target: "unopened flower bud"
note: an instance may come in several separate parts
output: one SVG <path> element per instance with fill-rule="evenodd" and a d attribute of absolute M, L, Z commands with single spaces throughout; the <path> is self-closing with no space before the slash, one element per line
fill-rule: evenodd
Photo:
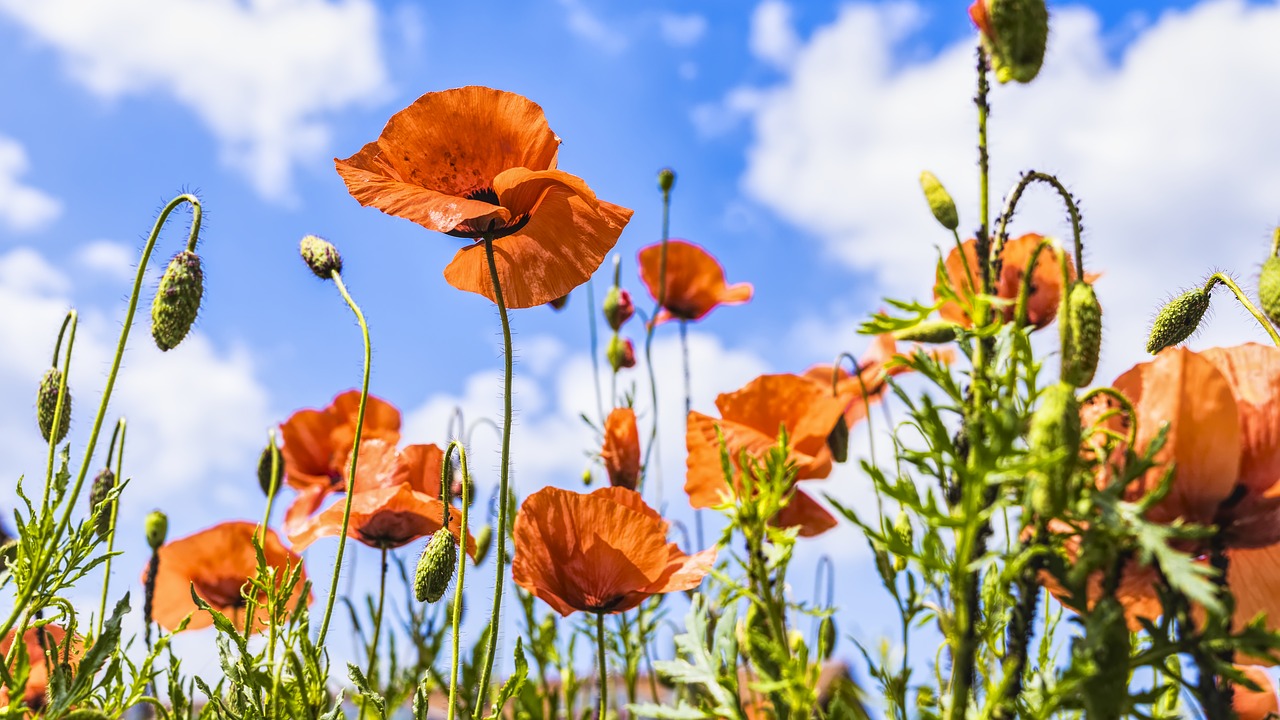
<path fill-rule="evenodd" d="M 827 445 L 832 454 L 832 459 L 839 464 L 847 461 L 848 457 L 850 434 L 850 428 L 843 414 L 842 414 L 827 438 Z"/>
<path fill-rule="evenodd" d="M 998 81 L 1005 84 L 1011 80 L 1027 84 L 1038 74 L 1044 59 L 1049 26 L 1049 17 L 1045 0 L 976 0 L 970 8 L 970 15 L 981 31 L 983 40 L 991 56 L 992 68 Z"/>
<path fill-rule="evenodd" d="M 330 280 L 334 272 L 342 272 L 343 264 L 341 256 L 335 246 L 328 241 L 315 235 L 307 235 L 300 241 L 300 254 L 311 271 L 318 277 L 324 280 Z"/>
<path fill-rule="evenodd" d="M 203 290 L 203 275 L 200 258 L 196 253 L 184 250 L 173 257 L 162 277 L 152 305 L 152 334 L 157 346 L 164 352 L 176 347 L 188 334 L 199 312 Z"/>
<path fill-rule="evenodd" d="M 60 370 L 51 367 L 44 373 L 39 386 L 37 404 L 37 421 L 42 437 L 48 442 L 52 435 L 54 444 L 61 443 L 68 433 L 71 413 L 71 395 L 69 387 L 65 393 L 60 414 L 57 420 L 57 429 L 54 433 L 55 415 L 57 411 L 59 388 L 62 382 L 62 374 Z"/>
<path fill-rule="evenodd" d="M 96 531 L 100 539 L 105 539 L 110 530 L 112 512 L 110 507 L 104 505 L 107 500 L 108 494 L 116 487 L 116 475 L 108 468 L 104 468 L 95 477 L 91 486 L 89 497 L 90 506 L 97 513 Z"/>
<path fill-rule="evenodd" d="M 1059 320 L 1062 324 L 1062 359 L 1061 380 L 1077 387 L 1085 387 L 1092 381 L 1097 368 L 1101 346 L 1101 308 L 1092 286 L 1082 281 L 1076 281 L 1064 297 L 1065 315 Z"/>
<path fill-rule="evenodd" d="M 559 311 L 565 307 L 569 298 L 569 294 L 565 294 L 546 303 L 554 310 Z"/>
<path fill-rule="evenodd" d="M 167 537 L 168 523 L 167 517 L 163 512 L 156 510 L 148 514 L 145 520 L 144 525 L 145 534 L 148 545 L 154 551 L 158 550 L 164 543 Z"/>
<path fill-rule="evenodd" d="M 453 576 L 457 559 L 457 550 L 454 539 L 447 528 L 441 528 L 433 534 L 418 561 L 414 582 L 415 596 L 419 602 L 435 603 L 444 595 Z"/>
<path fill-rule="evenodd" d="M 1033 473 L 1028 479 L 1028 504 L 1035 513 L 1046 518 L 1058 516 L 1071 500 L 1072 490 L 1072 477 L 1078 458 L 1081 439 L 1080 406 L 1075 394 L 1076 388 L 1064 382 L 1059 382 L 1046 389 L 1041 395 L 1041 403 L 1032 415 L 1027 437 L 1027 445 L 1034 456 L 1047 461 L 1044 468 Z"/>
<path fill-rule="evenodd" d="M 1210 304 L 1210 293 L 1202 288 L 1194 288 L 1171 300 L 1159 311 L 1152 325 L 1146 350 L 1153 355 L 1164 349 L 1178 344 L 1186 340 L 1198 327 Z"/>
<path fill-rule="evenodd" d="M 792 628 L 788 633 L 788 640 L 789 646 L 793 654 L 798 657 L 807 657 L 807 644 L 802 633 L 797 629 Z"/>
<path fill-rule="evenodd" d="M 477 534 L 475 540 L 476 545 L 475 552 L 475 559 L 474 564 L 479 565 L 484 561 L 491 546 L 493 535 L 493 529 L 491 525 L 484 525 Z"/>
<path fill-rule="evenodd" d="M 593 477 L 590 467 L 584 470 L 582 477 L 582 481 L 584 486 L 590 486 L 593 481 Z"/>
<path fill-rule="evenodd" d="M 621 369 L 634 367 L 636 363 L 634 345 L 630 339 L 624 339 L 615 334 L 611 339 L 606 352 L 609 363 L 615 373 Z"/>
<path fill-rule="evenodd" d="M 1259 281 L 1259 296 L 1261 308 L 1273 325 L 1280 326 L 1280 257 L 1271 256 L 1263 265 Z"/>
<path fill-rule="evenodd" d="M 958 212 L 954 201 L 945 188 L 934 174 L 928 171 L 923 171 L 920 177 L 920 183 L 931 211 L 937 221 L 948 230 L 957 230 L 959 223 Z"/>
<path fill-rule="evenodd" d="M 832 655 L 838 640 L 836 625 L 833 617 L 829 615 L 824 617 L 820 622 L 818 636 L 819 647 L 821 656 L 825 660 L 829 659 Z"/>
<path fill-rule="evenodd" d="M 265 496 L 271 497 L 273 489 L 278 490 L 284 474 L 284 461 L 277 448 L 270 445 L 261 452 L 257 467 L 257 478 L 260 486 Z"/>
<path fill-rule="evenodd" d="M 608 291 L 603 302 L 603 311 L 607 322 L 611 329 L 617 331 L 634 315 L 635 307 L 629 292 L 614 285 Z"/>
<path fill-rule="evenodd" d="M 933 320 L 919 323 L 912 327 L 894 331 L 892 334 L 895 340 L 906 342 L 913 342 L 935 344 L 947 343 L 955 340 L 958 326 L 954 323 L 943 320 Z"/>
<path fill-rule="evenodd" d="M 899 512 L 897 517 L 893 526 L 893 533 L 904 546 L 909 549 L 913 547 L 913 527 L 908 516 L 905 512 Z M 901 572 L 905 570 L 907 566 L 907 557 L 902 554 L 897 554 L 894 559 L 894 566 L 896 571 Z"/>
<path fill-rule="evenodd" d="M 669 193 L 673 189 L 676 178 L 674 171 L 669 168 L 664 168 L 658 172 L 658 185 L 660 190 L 664 193 Z"/>

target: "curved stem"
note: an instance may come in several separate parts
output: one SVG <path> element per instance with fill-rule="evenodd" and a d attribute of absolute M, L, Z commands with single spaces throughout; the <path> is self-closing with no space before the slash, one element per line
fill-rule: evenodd
<path fill-rule="evenodd" d="M 608 688 L 607 662 L 604 638 L 604 613 L 597 613 L 598 680 L 599 688 L 599 720 L 606 720 L 608 704 L 607 700 Z"/>
<path fill-rule="evenodd" d="M 651 454 L 656 451 L 659 464 L 661 455 L 657 449 L 658 443 L 659 411 L 656 374 L 652 358 L 652 344 L 658 315 L 665 303 L 666 297 L 666 288 L 671 190 L 665 188 L 662 192 L 662 236 L 660 252 L 658 289 L 656 295 L 656 304 L 651 318 L 646 322 L 645 355 L 651 390 L 651 400 L 653 419 L 650 437 L 645 449 L 642 465 L 642 474 L 638 490 L 643 490 L 643 483 L 648 480 Z M 655 506 L 662 506 L 662 479 L 660 466 L 657 475 Z"/>
<path fill-rule="evenodd" d="M 1280 337 L 1275 328 L 1258 309 L 1238 285 L 1228 276 L 1223 273 L 1219 272 L 1211 276 L 1207 282 L 1205 288 L 1206 292 L 1210 291 L 1215 284 L 1222 284 L 1230 288 L 1238 300 L 1245 308 L 1259 323 L 1268 334 L 1275 345 L 1280 346 Z"/>
<path fill-rule="evenodd" d="M 858 379 L 863 403 L 866 410 L 865 419 L 868 428 L 869 452 L 869 459 L 872 465 L 876 466 L 876 461 L 873 424 L 870 409 L 871 397 L 866 384 L 861 363 L 848 352 L 843 352 L 837 357 L 833 366 L 832 377 L 832 385 L 833 395 L 838 395 L 837 388 L 839 377 L 840 368 L 844 360 L 848 360 L 854 371 L 854 376 Z"/>
<path fill-rule="evenodd" d="M 361 329 L 364 349 L 361 393 L 356 426 L 348 472 L 346 494 L 342 524 L 325 611 L 317 640 L 317 645 L 323 645 L 326 637 L 332 614 L 348 534 L 352 501 L 355 490 L 356 471 L 369 391 L 371 360 L 371 346 L 367 322 L 361 310 L 349 294 L 342 280 L 340 272 L 335 270 L 331 277 L 343 298 L 356 317 Z"/>
<path fill-rule="evenodd" d="M 104 564 L 103 586 L 101 595 L 97 626 L 94 637 L 100 637 L 102 630 L 107 602 L 118 514 L 118 501 L 113 501 L 111 505 L 111 512 L 107 540 L 107 557 Z M 124 418 L 119 418 L 109 447 L 107 463 L 109 467 L 113 454 L 116 459 L 115 481 L 117 485 L 123 481 L 122 468 L 124 449 L 126 422 Z M 117 439 L 119 439 L 119 455 L 114 455 Z"/>
<path fill-rule="evenodd" d="M 449 681 L 448 720 L 454 720 L 457 703 L 458 673 L 460 662 L 460 629 L 462 612 L 463 592 L 467 554 L 466 549 L 466 540 L 469 536 L 469 519 L 470 491 L 469 472 L 465 450 L 462 445 L 455 441 L 446 448 L 445 457 L 456 447 L 460 461 L 462 473 L 460 543 L 463 551 L 459 553 L 458 568 L 452 610 L 452 652 Z M 447 510 L 449 502 L 446 503 L 445 527 L 448 525 Z"/>
<path fill-rule="evenodd" d="M 1098 387 L 1087 392 L 1080 397 L 1080 404 L 1083 408 L 1094 396 L 1105 396 L 1119 403 L 1124 409 L 1127 414 L 1129 428 L 1127 440 L 1129 447 L 1133 447 L 1136 443 L 1136 438 L 1138 422 L 1138 416 L 1132 403 L 1124 394 L 1111 387 Z"/>
<path fill-rule="evenodd" d="M 501 618 L 501 609 L 506 568 L 506 544 L 508 528 L 510 447 L 512 412 L 513 353 L 510 324 L 497 270 L 492 238 L 484 238 L 485 250 L 502 327 L 504 346 L 504 388 L 503 392 L 504 408 L 500 465 L 498 526 L 496 530 L 496 571 L 494 595 L 485 658 L 480 671 L 477 701 L 474 706 L 479 712 L 487 695 L 492 668 L 496 654 Z"/>
<path fill-rule="evenodd" d="M 47 511 L 49 507 L 57 443 L 57 428 L 61 427 L 63 415 L 70 412 L 67 400 L 68 395 L 67 386 L 71 358 L 78 322 L 78 312 L 72 308 L 65 317 L 55 347 L 55 354 L 51 367 L 56 367 L 64 333 L 70 326 L 70 332 L 59 383 L 57 399 L 49 437 L 46 471 L 46 481 L 44 487 L 41 507 Z"/>
<path fill-rule="evenodd" d="M 1008 197 L 1004 211 L 999 218 L 999 229 L 994 239 L 995 244 L 992 250 L 992 258 L 997 258 L 1007 238 L 1007 226 L 1025 189 L 1034 182 L 1040 182 L 1050 185 L 1062 198 L 1067 209 L 1072 228 L 1075 255 L 1074 259 L 1077 278 L 1084 279 L 1082 228 L 1080 213 L 1072 195 L 1057 178 L 1049 174 L 1033 170 L 1024 174 Z"/>

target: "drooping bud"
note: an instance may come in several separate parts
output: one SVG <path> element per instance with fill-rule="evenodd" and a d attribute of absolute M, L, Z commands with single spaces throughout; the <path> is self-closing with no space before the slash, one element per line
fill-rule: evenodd
<path fill-rule="evenodd" d="M 433 603 L 442 598 L 453 576 L 457 559 L 457 548 L 453 537 L 447 528 L 441 528 L 433 534 L 418 561 L 414 582 L 415 596 L 419 602 Z"/>
<path fill-rule="evenodd" d="M 62 382 L 62 374 L 60 370 L 51 367 L 46 371 L 41 380 L 38 392 L 37 405 L 37 421 L 42 437 L 48 442 L 52 434 L 54 444 L 61 443 L 68 433 L 71 413 L 72 398 L 68 387 L 63 400 L 63 405 L 58 421 L 56 432 L 54 432 L 55 415 L 57 411 L 59 388 Z"/>
<path fill-rule="evenodd" d="M 269 445 L 261 452 L 257 467 L 257 478 L 260 486 L 265 496 L 270 497 L 274 488 L 278 490 L 282 481 L 284 470 L 284 461 L 278 450 Z M 273 476 L 273 466 L 275 471 Z"/>
<path fill-rule="evenodd" d="M 590 486 L 593 481 L 593 477 L 590 467 L 584 470 L 582 477 L 582 481 L 584 486 Z"/>
<path fill-rule="evenodd" d="M 920 323 L 912 327 L 894 331 L 892 334 L 895 340 L 906 342 L 913 342 L 935 344 L 947 343 L 955 340 L 958 326 L 954 323 L 943 320 L 933 320 Z"/>
<path fill-rule="evenodd" d="M 1035 513 L 1046 518 L 1058 516 L 1071 500 L 1073 490 L 1071 483 L 1078 457 L 1081 438 L 1080 406 L 1075 394 L 1076 388 L 1064 382 L 1059 382 L 1046 389 L 1041 395 L 1041 403 L 1032 415 L 1027 437 L 1029 450 L 1039 459 L 1047 459 L 1044 468 L 1031 473 L 1028 479 L 1028 504 Z"/>
<path fill-rule="evenodd" d="M 116 475 L 108 468 L 104 468 L 97 475 L 92 483 L 89 498 L 90 507 L 100 513 L 97 517 L 96 530 L 99 538 L 105 539 L 110 530 L 112 515 L 111 508 L 104 506 L 109 493 L 116 487 Z"/>
<path fill-rule="evenodd" d="M 846 418 L 842 414 L 827 438 L 827 445 L 832 454 L 832 459 L 839 464 L 847 461 L 849 448 L 850 430 Z"/>
<path fill-rule="evenodd" d="M 977 0 L 970 9 L 970 15 L 981 31 L 984 43 L 991 55 L 992 67 L 999 82 L 1006 83 L 1012 80 L 1026 84 L 1037 76 L 1044 59 L 1049 27 L 1049 16 L 1045 0 Z"/>
<path fill-rule="evenodd" d="M 957 230 L 959 223 L 958 212 L 954 201 L 945 188 L 934 174 L 928 171 L 923 171 L 920 177 L 920 183 L 931 211 L 936 220 L 945 228 L 949 230 Z"/>
<path fill-rule="evenodd" d="M 624 339 L 615 334 L 611 339 L 606 351 L 606 355 L 609 363 L 615 373 L 621 369 L 634 367 L 636 363 L 634 345 L 630 339 Z"/>
<path fill-rule="evenodd" d="M 173 349 L 186 337 L 199 312 L 203 290 L 203 275 L 200 258 L 196 253 L 184 250 L 172 258 L 160 281 L 152 306 L 152 334 L 157 346 L 163 351 Z"/>
<path fill-rule="evenodd" d="M 548 302 L 547 304 L 554 310 L 559 311 L 563 309 L 566 305 L 570 295 L 566 294 Z"/>
<path fill-rule="evenodd" d="M 1280 326 L 1280 257 L 1271 256 L 1263 265 L 1259 281 L 1259 296 L 1261 308 L 1273 325 Z"/>
<path fill-rule="evenodd" d="M 616 286 L 611 286 L 603 302 L 603 311 L 607 322 L 611 329 L 617 331 L 634 315 L 635 307 L 629 292 Z"/>
<path fill-rule="evenodd" d="M 476 548 L 474 564 L 479 565 L 484 561 L 491 546 L 493 535 L 493 529 L 491 525 L 485 525 L 480 530 L 475 537 Z"/>
<path fill-rule="evenodd" d="M 1210 293 L 1202 288 L 1194 288 L 1171 300 L 1159 311 L 1152 325 L 1146 350 L 1153 355 L 1164 349 L 1185 341 L 1196 329 L 1203 318 L 1210 304 Z"/>
<path fill-rule="evenodd" d="M 144 523 L 145 534 L 148 545 L 154 551 L 158 550 L 165 542 L 167 535 L 168 524 L 167 517 L 163 512 L 156 510 L 148 514 Z"/>
<path fill-rule="evenodd" d="M 300 254 L 311 271 L 318 277 L 324 280 L 330 280 L 334 272 L 342 272 L 343 264 L 341 256 L 335 246 L 328 241 L 315 235 L 307 235 L 300 241 Z"/>
<path fill-rule="evenodd" d="M 831 615 L 827 615 L 820 622 L 818 636 L 819 648 L 821 656 L 825 660 L 829 659 L 833 654 L 838 638 L 835 622 Z"/>
<path fill-rule="evenodd" d="M 676 178 L 674 171 L 669 168 L 664 168 L 658 172 L 658 185 L 660 190 L 664 193 L 668 193 L 672 191 Z"/>
<path fill-rule="evenodd" d="M 1076 281 L 1065 296 L 1065 316 L 1059 320 L 1062 324 L 1062 360 L 1061 379 L 1077 387 L 1085 387 L 1092 381 L 1097 368 L 1101 346 L 1101 308 L 1092 286 L 1082 281 Z"/>

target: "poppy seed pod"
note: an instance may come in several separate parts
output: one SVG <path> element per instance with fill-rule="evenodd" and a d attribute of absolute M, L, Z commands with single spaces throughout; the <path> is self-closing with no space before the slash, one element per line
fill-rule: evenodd
<path fill-rule="evenodd" d="M 1046 389 L 1041 395 L 1041 403 L 1031 417 L 1027 440 L 1030 451 L 1040 459 L 1051 458 L 1044 469 L 1033 473 L 1028 482 L 1028 502 L 1032 510 L 1043 517 L 1055 517 L 1069 504 L 1071 492 L 1070 484 L 1078 456 L 1081 439 L 1080 406 L 1075 393 L 1076 388 L 1064 382 L 1059 382 Z"/>
<path fill-rule="evenodd" d="M 1146 350 L 1153 355 L 1164 349 L 1185 341 L 1196 329 L 1203 318 L 1210 304 L 1210 293 L 1202 288 L 1194 288 L 1171 300 L 1159 311 L 1152 325 Z"/>
<path fill-rule="evenodd" d="M 676 178 L 674 171 L 669 168 L 664 168 L 658 172 L 658 185 L 660 190 L 664 193 L 668 193 L 672 191 Z"/>
<path fill-rule="evenodd" d="M 116 475 L 108 468 L 104 468 L 97 475 L 92 483 L 89 498 L 90 507 L 97 510 L 106 502 L 108 494 L 116 487 Z M 112 512 L 107 508 L 103 507 L 99 512 L 96 530 L 99 538 L 105 539 L 110 529 Z"/>
<path fill-rule="evenodd" d="M 615 373 L 621 369 L 634 367 L 636 363 L 634 345 L 630 339 L 624 339 L 615 334 L 611 339 L 606 351 L 606 355 L 611 367 Z"/>
<path fill-rule="evenodd" d="M 603 302 L 603 313 L 610 328 L 616 331 L 634 315 L 635 307 L 629 292 L 616 286 L 611 286 Z"/>
<path fill-rule="evenodd" d="M 419 602 L 434 603 L 441 599 L 453 577 L 457 556 L 457 550 L 454 539 L 447 529 L 442 528 L 433 534 L 419 559 L 415 575 L 414 584 L 415 596 Z"/>
<path fill-rule="evenodd" d="M 893 338 L 898 341 L 940 344 L 951 342 L 956 338 L 957 324 L 944 320 L 934 320 L 920 323 L 912 327 L 892 332 Z"/>
<path fill-rule="evenodd" d="M 843 463 L 847 461 L 849 448 L 850 430 L 847 420 L 841 415 L 832 431 L 827 438 L 827 445 L 831 452 L 833 460 L 838 463 Z"/>
<path fill-rule="evenodd" d="M 164 352 L 177 346 L 188 334 L 199 312 L 203 290 L 203 276 L 200 257 L 192 251 L 181 251 L 172 258 L 160 281 L 152 306 L 152 334 L 157 346 Z"/>
<path fill-rule="evenodd" d="M 1060 320 L 1063 330 L 1061 379 L 1077 387 L 1085 387 L 1091 382 L 1096 372 L 1101 348 L 1101 308 L 1092 286 L 1084 282 L 1076 281 L 1065 297 L 1065 315 Z"/>
<path fill-rule="evenodd" d="M 1045 0 L 978 0 L 970 12 L 982 31 L 984 41 L 991 55 L 992 67 L 999 82 L 1006 83 L 1012 80 L 1027 84 L 1037 76 L 1043 62 L 1049 28 L 1049 16 Z"/>
<path fill-rule="evenodd" d="M 1262 310 L 1274 325 L 1280 326 L 1280 257 L 1271 256 L 1263 265 L 1259 281 L 1259 297 Z"/>
<path fill-rule="evenodd" d="M 949 230 L 957 230 L 959 223 L 958 212 L 954 201 L 945 188 L 934 174 L 928 171 L 923 171 L 920 177 L 920 183 L 931 211 L 936 220 L 945 228 Z"/>
<path fill-rule="evenodd" d="M 167 517 L 163 512 L 157 510 L 149 513 L 145 520 L 144 525 L 145 534 L 148 545 L 154 551 L 158 550 L 165 542 L 167 535 L 168 524 Z"/>
<path fill-rule="evenodd" d="M 335 246 L 328 241 L 315 235 L 307 235 L 300 241 L 300 252 L 301 256 L 311 271 L 322 280 L 330 280 L 334 272 L 342 272 L 343 264 L 341 256 Z"/>
<path fill-rule="evenodd" d="M 493 528 L 489 525 L 484 525 L 476 536 L 476 543 L 474 564 L 479 565 L 484 561 L 491 546 L 493 535 Z"/>
<path fill-rule="evenodd" d="M 277 450 L 273 453 L 273 446 L 267 446 L 261 453 L 257 467 L 257 479 L 265 496 L 270 497 L 272 493 L 272 488 L 279 489 L 284 473 L 284 460 Z M 273 454 L 276 454 L 278 458 L 274 462 L 275 471 L 273 476 Z"/>
<path fill-rule="evenodd" d="M 52 435 L 54 444 L 61 443 L 68 433 L 72 401 L 70 389 L 66 391 L 63 404 L 56 431 L 54 432 L 55 415 L 57 411 L 59 388 L 62 382 L 62 374 L 60 370 L 51 367 L 44 373 L 39 386 L 37 404 L 37 420 L 42 437 L 48 442 Z"/>

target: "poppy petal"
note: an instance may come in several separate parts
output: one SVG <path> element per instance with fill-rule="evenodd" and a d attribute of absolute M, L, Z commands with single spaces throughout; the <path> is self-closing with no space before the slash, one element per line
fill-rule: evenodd
<path fill-rule="evenodd" d="M 831 395 L 830 391 L 805 378 L 791 374 L 761 375 L 740 390 L 718 396 L 716 404 L 722 415 L 755 430 L 775 443 L 780 428 L 785 426 L 791 447 L 799 464 L 799 479 L 825 477 L 831 470 L 831 458 L 825 452 L 827 438 L 845 409 L 846 401 Z"/>
<path fill-rule="evenodd" d="M 640 443 L 635 413 L 631 408 L 614 408 L 606 419 L 604 431 L 604 441 L 601 454 L 612 486 L 620 486 L 634 491 L 639 479 L 641 462 Z"/>
<path fill-rule="evenodd" d="M 701 319 L 719 305 L 744 303 L 752 298 L 753 289 L 750 283 L 738 283 L 731 287 L 727 287 L 724 269 L 714 257 L 700 246 L 683 240 L 671 239 L 666 242 L 665 291 L 662 295 L 663 309 L 654 320 L 657 325 L 669 319 L 696 320 Z M 642 249 L 638 256 L 640 277 L 652 297 L 657 301 L 663 277 L 663 242 Z"/>
<path fill-rule="evenodd" d="M 376 208 L 387 214 L 413 221 L 429 230 L 446 233 L 463 224 L 482 227 L 491 222 L 501 225 L 511 220 L 511 213 L 505 208 L 480 200 L 469 199 L 424 188 L 411 180 L 405 181 L 389 167 L 380 167 L 380 149 L 372 143 L 347 160 L 335 160 L 337 171 L 346 184 L 351 195 L 363 206 Z"/>
<path fill-rule="evenodd" d="M 444 505 L 440 500 L 412 490 L 406 483 L 398 486 L 356 492 L 351 499 L 351 509 L 347 533 L 348 537 L 375 548 L 394 549 L 429 535 L 442 528 Z M 295 552 L 301 552 L 322 537 L 335 537 L 341 534 L 345 504 L 344 500 L 335 503 L 314 517 L 290 537 Z M 450 530 L 456 539 L 461 535 L 460 511 L 450 511 Z M 474 539 L 468 535 L 467 544 L 468 554 L 474 559 L 476 549 Z"/>
<path fill-rule="evenodd" d="M 837 520 L 823 506 L 806 493 L 795 490 L 786 506 L 781 509 L 771 520 L 771 524 L 780 528 L 799 527 L 799 536 L 804 537 L 815 537 L 837 526 Z"/>
<path fill-rule="evenodd" d="M 1229 561 L 1227 572 L 1227 582 L 1235 600 L 1235 606 L 1233 622 L 1236 627 L 1242 627 L 1262 613 L 1266 616 L 1266 627 L 1273 631 L 1280 628 L 1280 544 L 1254 549 L 1229 549 L 1227 553 Z M 1271 661 L 1264 657 L 1249 657 L 1249 663 L 1272 665 Z"/>
<path fill-rule="evenodd" d="M 328 486 L 331 454 L 329 439 L 335 425 L 332 417 L 324 411 L 306 409 L 294 413 L 281 427 L 281 434 L 284 444 L 280 452 L 285 465 L 286 483 L 298 490 L 313 485 Z"/>
<path fill-rule="evenodd" d="M 1280 714 L 1280 696 L 1278 696 L 1275 683 L 1263 668 L 1255 665 L 1235 666 L 1250 680 L 1258 686 L 1259 690 L 1251 690 L 1239 684 L 1233 685 L 1232 708 L 1238 720 L 1267 720 Z"/>
<path fill-rule="evenodd" d="M 599 202 L 594 193 L 584 181 L 574 175 L 558 170 L 547 170 L 535 171 L 521 167 L 504 170 L 494 179 L 494 189 L 502 206 L 508 209 L 513 217 L 533 213 L 547 193 L 553 188 L 571 192 L 593 210 L 599 209 Z"/>

